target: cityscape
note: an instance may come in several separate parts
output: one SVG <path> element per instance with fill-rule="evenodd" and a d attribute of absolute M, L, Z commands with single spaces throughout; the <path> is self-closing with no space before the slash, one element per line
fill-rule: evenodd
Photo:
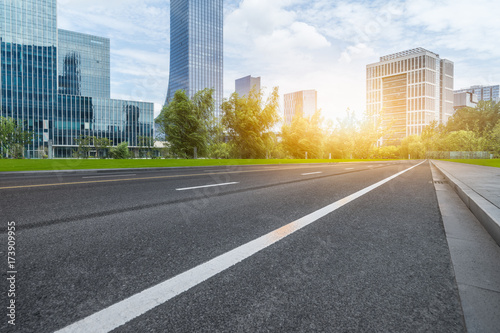
<path fill-rule="evenodd" d="M 494 41 L 500 27 L 496 16 L 500 5 L 489 1 L 373 0 L 142 0 L 0 0 L 0 208 L 1 332 L 73 333 L 88 332 L 459 332 L 497 333 L 500 321 L 500 52 Z"/>
<path fill-rule="evenodd" d="M 82 142 L 86 143 L 84 137 L 95 138 L 114 148 L 125 141 L 137 157 L 144 146 L 151 148 L 153 139 L 157 141 L 156 147 L 168 147 L 168 141 L 158 121 L 157 103 L 151 102 L 111 99 L 111 39 L 57 28 L 57 5 L 52 5 L 48 17 L 50 25 L 45 22 L 42 30 L 34 25 L 35 20 L 23 22 L 10 21 L 9 17 L 19 14 L 26 9 L 4 6 L 3 60 L 2 117 L 11 118 L 32 134 L 32 138 L 21 154 L 26 158 L 72 158 Z M 377 139 L 370 138 L 373 145 L 379 147 L 400 145 L 403 139 L 422 133 L 430 124 L 446 125 L 455 111 L 463 107 L 475 107 L 479 101 L 500 101 L 498 84 L 481 85 L 476 82 L 469 87 L 455 88 L 457 79 L 453 60 L 443 59 L 433 50 L 424 49 L 418 46 L 389 55 L 380 55 L 379 63 L 365 64 L 366 103 L 361 114 L 359 109 L 351 115 L 357 119 L 370 117 L 374 125 L 384 129 Z M 195 2 L 172 1 L 171 5 L 170 60 L 168 86 L 159 88 L 166 94 L 166 106 L 177 90 L 184 90 L 189 97 L 206 88 L 213 89 L 215 108 L 212 113 L 216 119 L 222 119 L 222 98 L 228 99 L 227 91 L 238 92 L 238 96 L 246 96 L 254 86 L 259 93 L 266 90 L 266 76 L 234 78 L 234 90 L 230 90 L 231 83 L 224 84 L 224 7 L 222 2 L 199 5 Z M 317 102 L 330 93 L 313 85 L 298 91 L 280 91 L 278 112 L 280 121 L 272 125 L 277 142 L 268 144 L 265 156 L 301 158 L 295 152 L 283 150 L 279 153 L 273 147 L 280 143 L 282 125 L 291 126 L 295 115 L 302 114 L 304 118 L 311 118 L 316 111 L 320 111 L 324 123 L 318 125 L 323 128 L 328 121 L 331 125 L 347 115 L 333 117 Z M 321 159 L 332 154 L 336 158 L 352 157 L 354 152 L 340 153 L 327 145 L 328 138 L 323 138 L 323 152 L 312 154 Z M 389 152 L 374 152 L 369 155 L 354 153 L 358 158 L 378 157 L 383 158 L 406 156 L 406 153 L 394 154 L 394 149 Z M 478 144 L 475 150 L 495 150 L 493 144 L 487 145 Z M 427 147 L 426 152 L 418 151 L 412 155 L 421 157 L 434 148 Z M 229 152 L 206 157 L 234 156 L 238 154 Z M 44 46 L 37 49 L 30 45 L 39 39 Z M 21 36 L 14 27 L 19 24 L 24 25 Z M 91 156 L 102 156 L 95 148 L 90 150 Z M 35 68 L 45 70 L 42 80 Z M 17 44 L 6 42 L 15 40 L 22 49 L 17 51 Z M 367 133 L 356 133 L 360 136 L 372 137 Z M 303 147 L 301 155 L 312 148 Z M 7 157 L 9 153 L 2 148 L 2 154 Z M 458 146 L 448 150 L 461 150 Z M 252 157 L 262 157 L 262 152 Z"/>

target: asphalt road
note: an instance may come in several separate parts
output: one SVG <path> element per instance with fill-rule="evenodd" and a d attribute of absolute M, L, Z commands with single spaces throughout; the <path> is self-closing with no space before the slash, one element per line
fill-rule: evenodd
<path fill-rule="evenodd" d="M 207 262 L 261 237 L 291 223 L 417 164 L 417 162 L 372 162 L 341 164 L 187 168 L 150 171 L 117 171 L 46 174 L 0 175 L 2 283 L 2 310 L 8 305 L 5 292 L 9 287 L 6 281 L 7 222 L 16 221 L 16 327 L 9 325 L 5 314 L 0 314 L 0 332 L 54 332 L 111 307 L 104 319 L 113 318 L 116 304 L 124 304 L 117 317 L 125 317 L 139 307 L 130 300 L 145 290 L 150 290 L 196 267 L 206 267 Z M 174 297 L 149 310 L 115 325 L 113 332 L 464 332 L 465 328 L 457 288 L 429 165 L 425 162 L 322 217 Z M 105 324 L 93 321 L 92 333 Z"/>

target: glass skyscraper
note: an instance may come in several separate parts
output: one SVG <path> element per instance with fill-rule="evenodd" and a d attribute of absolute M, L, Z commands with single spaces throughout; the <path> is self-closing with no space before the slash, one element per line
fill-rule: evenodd
<path fill-rule="evenodd" d="M 58 29 L 58 57 L 59 79 L 59 92 L 63 94 L 80 95 L 94 97 L 110 98 L 110 39 L 76 32 Z"/>
<path fill-rule="evenodd" d="M 9 0 L 0 2 L 0 116 L 13 118 L 27 130 L 33 133 L 33 142 L 29 145 L 25 155 L 29 158 L 36 158 L 46 154 L 50 157 L 70 157 L 77 146 L 76 139 L 82 136 L 91 136 L 109 138 L 114 146 L 127 140 L 130 147 L 137 147 L 139 136 L 153 137 L 153 104 L 149 103 L 117 100 L 110 99 L 110 64 L 109 39 L 57 29 L 57 15 L 56 0 L 27 0 L 19 1 Z"/>
<path fill-rule="evenodd" d="M 191 97 L 197 92 L 205 88 L 214 88 L 215 94 L 216 110 L 217 114 L 222 101 L 223 95 L 223 0 L 171 0 L 170 5 L 170 72 L 166 103 L 172 98 L 177 90 L 182 89 Z"/>

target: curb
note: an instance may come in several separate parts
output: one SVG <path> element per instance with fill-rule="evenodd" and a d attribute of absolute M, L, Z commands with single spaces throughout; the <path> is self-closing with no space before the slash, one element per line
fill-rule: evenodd
<path fill-rule="evenodd" d="M 454 190 L 469 209 L 481 223 L 486 230 L 500 247 L 500 210 L 494 205 L 467 185 L 447 172 L 431 161 L 434 167 L 445 177 L 449 184 Z"/>

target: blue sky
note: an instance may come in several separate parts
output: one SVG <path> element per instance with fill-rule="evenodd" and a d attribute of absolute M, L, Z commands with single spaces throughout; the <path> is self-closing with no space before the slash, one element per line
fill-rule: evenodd
<path fill-rule="evenodd" d="M 380 56 L 418 47 L 426 48 L 455 63 L 455 89 L 477 84 L 500 84 L 500 44 L 499 40 L 500 22 L 500 1 L 484 0 L 426 0 L 386 1 L 286 0 L 225 0 L 224 47 L 224 94 L 227 98 L 234 90 L 234 80 L 245 75 L 262 76 L 262 86 L 269 88 L 278 86 L 281 94 L 315 88 L 318 92 L 318 105 L 325 117 L 333 119 L 343 117 L 348 107 L 359 115 L 365 111 L 365 69 L 367 64 L 377 62 Z M 169 68 L 169 0 L 58 0 L 58 27 L 111 38 L 111 98 L 139 100 L 153 102 L 158 113 L 167 91 Z"/>

